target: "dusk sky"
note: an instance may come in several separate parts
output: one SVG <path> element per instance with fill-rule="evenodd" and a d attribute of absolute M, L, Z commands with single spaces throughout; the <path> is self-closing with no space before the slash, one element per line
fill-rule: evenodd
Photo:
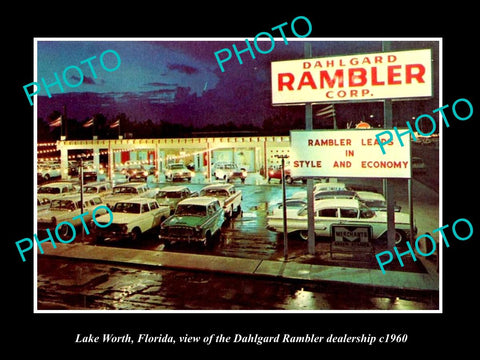
<path fill-rule="evenodd" d="M 50 88 L 53 97 L 49 98 L 43 88 L 38 97 L 38 117 L 45 118 L 55 110 L 61 111 L 63 104 L 68 104 L 69 117 L 82 121 L 97 112 L 112 117 L 123 111 L 133 120 L 143 121 L 149 118 L 155 121 L 165 120 L 175 122 L 175 115 L 165 113 L 163 105 L 181 102 L 190 102 L 192 114 L 188 121 L 205 125 L 208 119 L 217 124 L 227 116 L 233 121 L 259 123 L 271 111 L 270 96 L 270 61 L 296 59 L 304 57 L 304 41 L 312 43 L 312 57 L 378 52 L 382 50 L 381 39 L 366 41 L 353 39 L 343 41 L 312 38 L 288 38 L 288 45 L 280 38 L 276 39 L 274 50 L 267 54 L 255 53 L 255 59 L 247 52 L 242 55 L 243 64 L 239 64 L 234 54 L 230 61 L 224 63 L 225 71 L 221 72 L 213 53 L 224 48 L 232 49 L 232 42 L 240 49 L 246 48 L 244 38 L 214 39 L 209 38 L 185 40 L 181 38 L 159 39 L 111 39 L 107 41 L 92 39 L 77 40 L 73 39 L 59 40 L 37 38 L 37 81 L 44 77 L 47 84 L 53 84 L 55 71 L 61 79 L 65 68 L 74 65 L 82 70 L 84 77 L 82 84 L 74 88 L 66 86 L 63 82 L 64 94 L 56 84 Z M 113 50 L 119 54 L 122 62 L 117 70 L 108 73 L 100 66 L 100 54 L 107 50 Z M 415 41 L 392 41 L 392 50 L 434 48 L 433 56 L 438 56 L 438 50 L 432 41 Z M 76 69 L 72 69 L 67 72 L 68 81 L 74 84 L 79 83 Z M 116 65 L 115 55 L 108 53 L 104 57 L 107 68 Z M 96 55 L 92 62 L 97 78 L 93 77 L 88 65 L 80 62 Z M 271 44 L 268 39 L 263 48 L 267 48 Z"/>

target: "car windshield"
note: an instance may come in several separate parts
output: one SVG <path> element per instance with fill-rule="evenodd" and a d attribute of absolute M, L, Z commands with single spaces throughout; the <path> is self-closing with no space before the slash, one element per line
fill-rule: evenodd
<path fill-rule="evenodd" d="M 113 190 L 113 194 L 136 194 L 137 192 L 138 191 L 134 188 L 132 187 L 128 187 L 124 186 L 126 187 L 115 187 Z"/>
<path fill-rule="evenodd" d="M 116 203 L 113 209 L 113 212 L 128 213 L 139 214 L 140 212 L 140 204 L 136 203 L 122 202 Z"/>
<path fill-rule="evenodd" d="M 180 192 L 170 191 L 159 191 L 157 194 L 157 198 L 166 198 L 170 199 L 181 198 L 181 194 Z"/>
<path fill-rule="evenodd" d="M 75 205 L 73 201 L 69 200 L 64 200 L 59 199 L 55 200 L 52 200 L 51 202 L 50 209 L 53 210 L 75 210 Z"/>
<path fill-rule="evenodd" d="M 37 193 L 46 194 L 59 194 L 60 192 L 60 188 L 54 187 L 50 187 L 44 186 L 46 187 L 40 187 L 37 192 Z"/>
<path fill-rule="evenodd" d="M 180 204 L 182 205 L 178 205 L 176 211 L 175 210 L 175 215 L 184 216 L 206 216 L 206 207 L 201 205 L 189 204 Z"/>

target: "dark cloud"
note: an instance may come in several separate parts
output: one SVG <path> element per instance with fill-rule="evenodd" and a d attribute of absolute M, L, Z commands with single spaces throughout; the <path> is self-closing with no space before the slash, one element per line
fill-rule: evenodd
<path fill-rule="evenodd" d="M 83 80 L 83 84 L 91 85 L 95 85 L 96 83 L 93 79 L 87 76 L 84 76 Z M 80 82 L 81 78 L 75 75 L 71 75 L 69 79 L 74 80 L 72 81 Z"/>
<path fill-rule="evenodd" d="M 158 82 L 152 82 L 144 84 L 146 86 L 158 87 L 167 86 L 177 86 L 177 84 L 168 83 Z"/>
<path fill-rule="evenodd" d="M 196 68 L 188 65 L 180 64 L 169 64 L 167 65 L 169 70 L 173 70 L 190 75 L 198 73 L 200 71 Z"/>

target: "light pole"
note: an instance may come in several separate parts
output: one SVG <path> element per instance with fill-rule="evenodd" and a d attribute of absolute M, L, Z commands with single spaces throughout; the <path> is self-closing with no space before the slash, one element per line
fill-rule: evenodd
<path fill-rule="evenodd" d="M 285 169 L 285 159 L 289 157 L 288 155 L 275 155 L 276 157 L 281 159 L 281 168 L 282 190 L 282 199 L 283 221 L 283 229 L 284 251 L 284 260 L 286 261 L 288 258 L 288 248 L 287 225 L 287 217 L 286 196 L 286 192 Z"/>

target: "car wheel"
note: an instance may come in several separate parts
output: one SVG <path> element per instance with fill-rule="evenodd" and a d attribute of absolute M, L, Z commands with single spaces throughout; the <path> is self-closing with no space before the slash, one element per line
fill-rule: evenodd
<path fill-rule="evenodd" d="M 289 176 L 288 175 L 285 179 L 287 183 L 288 184 L 292 184 L 293 183 L 293 179 Z"/>
<path fill-rule="evenodd" d="M 45 174 L 44 176 L 44 180 L 47 181 L 51 178 L 50 177 L 49 174 Z"/>
<path fill-rule="evenodd" d="M 131 235 L 131 239 L 132 241 L 136 241 L 139 240 L 140 236 L 141 236 L 141 232 L 139 228 L 134 228 L 132 231 Z"/>
<path fill-rule="evenodd" d="M 406 235 L 402 230 L 395 229 L 395 246 L 401 246 L 405 245 Z"/>
<path fill-rule="evenodd" d="M 71 231 L 69 226 L 65 224 L 63 224 L 58 230 L 58 234 L 63 240 L 67 240 L 66 237 L 70 235 Z"/>
<path fill-rule="evenodd" d="M 300 239 L 306 241 L 308 240 L 308 231 L 306 230 L 301 230 L 303 231 L 299 231 L 298 234 Z"/>

